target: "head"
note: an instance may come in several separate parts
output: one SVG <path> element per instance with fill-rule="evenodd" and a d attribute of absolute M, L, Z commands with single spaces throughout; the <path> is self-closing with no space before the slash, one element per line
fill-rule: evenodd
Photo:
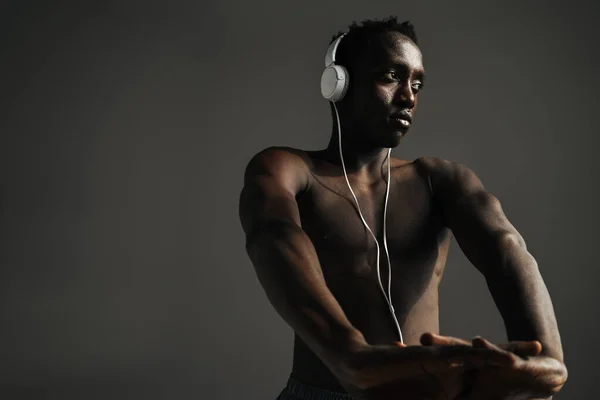
<path fill-rule="evenodd" d="M 418 94 L 424 83 L 424 71 L 422 55 L 417 45 L 417 38 L 412 24 L 407 21 L 399 24 L 395 16 L 380 20 L 368 20 L 350 25 L 338 48 L 336 55 L 336 64 L 344 66 L 349 72 L 349 86 L 345 97 L 336 104 L 342 123 L 342 128 L 352 126 L 353 140 L 375 147 L 396 147 L 402 138 L 408 131 L 418 103 Z M 332 38 L 331 42 L 343 33 L 341 31 Z M 336 118 L 332 105 L 332 115 Z"/>

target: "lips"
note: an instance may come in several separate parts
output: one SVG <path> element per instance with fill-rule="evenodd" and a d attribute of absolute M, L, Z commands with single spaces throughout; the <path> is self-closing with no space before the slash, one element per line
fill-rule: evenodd
<path fill-rule="evenodd" d="M 407 129 L 411 126 L 412 118 L 410 114 L 406 112 L 399 112 L 390 116 L 391 125 L 400 130 L 403 131 Z"/>
<path fill-rule="evenodd" d="M 411 123 L 406 119 L 395 118 L 391 118 L 391 125 L 399 129 L 407 129 L 410 127 Z"/>
<path fill-rule="evenodd" d="M 401 113 L 396 113 L 391 116 L 390 118 L 396 120 L 404 120 L 410 123 L 412 122 L 412 118 L 410 114 L 406 112 L 399 112 Z"/>

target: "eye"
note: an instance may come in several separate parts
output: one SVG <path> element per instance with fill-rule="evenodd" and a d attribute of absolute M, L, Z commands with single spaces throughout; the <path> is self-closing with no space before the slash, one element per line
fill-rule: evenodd
<path fill-rule="evenodd" d="M 396 81 L 400 79 L 398 75 L 395 71 L 389 71 L 385 73 L 383 77 L 387 80 L 394 81 Z"/>
<path fill-rule="evenodd" d="M 402 80 L 402 79 L 398 74 L 397 72 L 392 70 L 393 71 L 388 71 L 383 74 L 384 81 L 385 80 L 389 82 L 397 82 Z M 418 81 L 414 81 L 411 85 L 412 90 L 416 92 L 421 91 L 424 85 L 422 81 L 416 80 Z"/>
<path fill-rule="evenodd" d="M 412 86 L 412 89 L 416 92 L 420 91 L 423 87 L 424 86 L 422 82 L 418 81 L 416 82 L 414 82 Z"/>

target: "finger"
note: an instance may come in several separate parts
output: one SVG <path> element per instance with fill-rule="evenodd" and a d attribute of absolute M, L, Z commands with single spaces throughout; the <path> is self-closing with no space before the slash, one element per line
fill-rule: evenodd
<path fill-rule="evenodd" d="M 507 362 L 506 366 L 512 366 L 517 359 L 513 353 L 506 351 L 495 345 L 489 341 L 481 337 L 477 336 L 478 337 L 473 338 L 472 343 L 474 348 L 491 350 L 498 353 L 498 357 L 504 356 L 506 358 Z"/>
<path fill-rule="evenodd" d="M 422 335 L 420 339 L 421 343 L 425 346 L 430 346 L 434 345 L 441 346 L 466 346 L 470 347 L 472 346 L 471 342 L 467 341 L 467 340 L 449 336 L 444 336 L 428 332 Z"/>
<path fill-rule="evenodd" d="M 394 344 L 399 347 L 406 348 L 404 347 L 408 347 L 409 346 L 404 343 L 400 341 L 395 341 Z"/>
<path fill-rule="evenodd" d="M 472 339 L 472 343 L 473 347 L 480 348 L 485 348 L 502 352 L 507 352 L 498 346 L 480 336 L 477 336 Z"/>
<path fill-rule="evenodd" d="M 487 348 L 487 344 L 490 343 L 483 338 L 479 336 L 477 336 L 472 339 L 472 343 L 473 347 L 480 348 Z"/>
<path fill-rule="evenodd" d="M 504 367 L 511 365 L 511 360 L 504 355 L 506 353 L 484 348 L 480 349 L 461 345 L 459 346 L 442 346 L 438 347 L 410 346 L 398 349 L 401 353 L 386 352 L 380 355 L 377 360 L 366 360 L 362 367 L 358 366 L 357 370 L 363 377 L 363 385 L 369 387 L 400 379 L 411 379 L 418 376 L 422 376 L 424 368 L 429 372 L 446 373 L 453 371 L 462 370 L 466 367 L 473 369 L 489 366 Z"/>
<path fill-rule="evenodd" d="M 502 344 L 494 345 L 490 342 L 480 337 L 475 337 L 472 342 L 474 347 L 485 348 L 498 348 L 518 355 L 523 357 L 532 356 L 536 356 L 540 354 L 542 350 L 542 344 L 538 341 L 514 341 L 506 344 Z"/>
<path fill-rule="evenodd" d="M 462 345 L 457 346 L 444 346 L 439 348 L 440 355 L 444 356 L 449 362 L 456 363 L 461 363 L 467 366 L 471 366 L 475 367 L 482 366 L 497 366 L 501 367 L 513 365 L 514 360 L 514 356 L 510 353 L 494 347 L 469 347 Z"/>
<path fill-rule="evenodd" d="M 527 357 L 536 356 L 541 354 L 542 348 L 542 344 L 538 341 L 513 341 L 513 342 L 497 345 L 502 349 L 513 353 L 522 357 Z"/>
<path fill-rule="evenodd" d="M 384 346 L 375 346 L 375 351 L 372 350 L 365 353 L 356 355 L 355 359 L 357 367 L 371 365 L 387 366 L 398 363 L 407 367 L 410 369 L 414 368 L 414 364 L 418 365 L 423 362 L 429 363 L 430 362 L 438 363 L 442 361 L 448 364 L 462 364 L 483 365 L 487 362 L 493 365 L 503 366 L 507 364 L 507 355 L 511 356 L 510 353 L 500 350 L 496 350 L 485 348 L 476 348 L 466 345 L 459 345 L 437 346 L 407 346 L 403 348 L 397 345 L 395 346 L 397 351 L 390 351 Z"/>

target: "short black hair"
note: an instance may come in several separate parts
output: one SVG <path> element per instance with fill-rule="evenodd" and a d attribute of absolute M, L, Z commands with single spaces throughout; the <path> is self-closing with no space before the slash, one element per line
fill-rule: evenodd
<path fill-rule="evenodd" d="M 349 25 L 345 36 L 338 47 L 336 54 L 336 64 L 343 65 L 347 67 L 353 63 L 356 59 L 361 57 L 371 44 L 373 39 L 383 33 L 390 32 L 397 32 L 406 36 L 416 45 L 418 45 L 418 41 L 413 24 L 407 20 L 403 22 L 398 22 L 398 17 L 394 16 L 390 16 L 382 19 L 367 19 L 358 23 L 354 21 Z M 339 32 L 331 38 L 330 44 L 343 34 L 345 32 Z"/>

